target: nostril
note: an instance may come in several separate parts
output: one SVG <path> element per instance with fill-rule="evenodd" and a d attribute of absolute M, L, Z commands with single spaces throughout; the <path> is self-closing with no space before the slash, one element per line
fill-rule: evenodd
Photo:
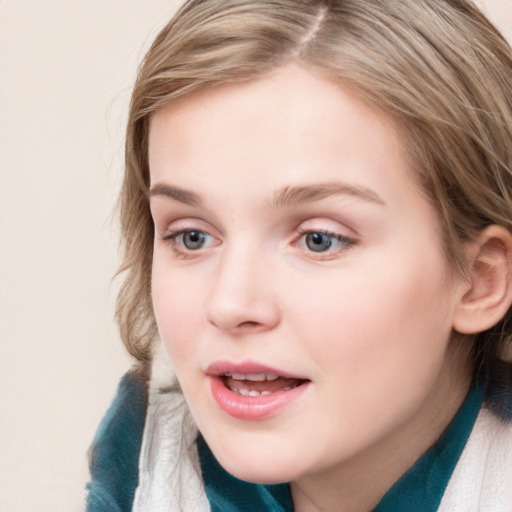
<path fill-rule="evenodd" d="M 260 325 L 258 322 L 252 321 L 246 321 L 241 323 L 237 326 L 240 328 L 251 328 Z"/>

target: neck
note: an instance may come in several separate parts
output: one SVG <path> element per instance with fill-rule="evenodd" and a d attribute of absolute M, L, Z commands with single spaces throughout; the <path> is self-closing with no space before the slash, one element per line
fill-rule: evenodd
<path fill-rule="evenodd" d="M 346 512 L 368 512 L 374 509 L 393 484 L 436 442 L 453 419 L 463 402 L 471 385 L 472 371 L 471 358 L 465 347 L 467 343 L 454 339 L 449 347 L 445 362 L 432 388 L 424 401 L 413 416 L 384 438 L 380 439 L 355 456 L 324 472 L 306 477 L 291 483 L 292 495 L 296 512 L 325 512 L 335 510 Z"/>

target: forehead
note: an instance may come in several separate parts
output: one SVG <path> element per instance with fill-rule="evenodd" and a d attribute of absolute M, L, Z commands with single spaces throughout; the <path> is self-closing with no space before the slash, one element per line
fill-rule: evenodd
<path fill-rule="evenodd" d="M 385 187 L 389 178 L 383 170 L 390 169 L 404 179 L 402 185 L 409 187 L 412 181 L 400 131 L 391 118 L 361 101 L 358 97 L 325 77 L 292 64 L 258 80 L 240 84 L 219 86 L 175 100 L 156 112 L 151 121 L 149 140 L 149 157 L 151 184 L 171 179 L 176 185 L 194 188 L 213 178 L 228 181 L 231 188 L 250 182 L 261 190 L 267 184 L 275 189 L 290 185 L 300 185 L 319 181 L 348 180 L 357 185 Z"/>

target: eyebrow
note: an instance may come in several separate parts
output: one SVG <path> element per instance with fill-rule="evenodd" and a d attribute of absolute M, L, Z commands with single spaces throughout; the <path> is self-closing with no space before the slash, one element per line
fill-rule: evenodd
<path fill-rule="evenodd" d="M 270 205 L 274 208 L 293 206 L 299 204 L 313 202 L 339 195 L 347 195 L 380 205 L 384 206 L 386 204 L 381 197 L 371 189 L 362 186 L 339 182 L 324 183 L 293 187 L 287 186 L 275 193 Z"/>
<path fill-rule="evenodd" d="M 151 187 L 149 194 L 150 197 L 161 196 L 167 197 L 178 202 L 193 206 L 199 206 L 202 202 L 199 195 L 191 191 L 163 183 L 158 183 Z"/>
<path fill-rule="evenodd" d="M 380 196 L 370 189 L 363 186 L 337 182 L 324 183 L 300 186 L 287 186 L 275 192 L 272 199 L 269 204 L 271 208 L 278 208 L 313 202 L 339 195 L 347 195 L 380 205 L 386 205 Z M 163 196 L 181 203 L 193 206 L 200 206 L 202 203 L 200 196 L 194 192 L 164 183 L 158 183 L 151 187 L 149 194 L 150 197 Z"/>

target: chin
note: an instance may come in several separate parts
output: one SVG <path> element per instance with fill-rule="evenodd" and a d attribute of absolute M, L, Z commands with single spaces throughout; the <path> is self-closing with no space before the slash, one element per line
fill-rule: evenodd
<path fill-rule="evenodd" d="M 256 468 L 253 466 L 248 467 L 239 465 L 235 466 L 221 464 L 230 474 L 241 480 L 253 483 L 269 485 L 272 484 L 277 484 L 289 482 L 296 479 L 293 475 L 291 471 L 279 471 L 271 470 L 271 468 L 273 461 L 269 460 L 265 466 L 261 468 Z"/>
<path fill-rule="evenodd" d="M 296 457 L 291 457 L 290 460 L 279 456 L 280 451 L 272 449 L 266 449 L 248 450 L 232 448 L 225 450 L 217 449 L 214 443 L 209 445 L 219 464 L 229 473 L 239 479 L 249 482 L 261 484 L 275 484 L 289 482 L 296 479 L 300 476 L 301 472 L 298 466 Z"/>

